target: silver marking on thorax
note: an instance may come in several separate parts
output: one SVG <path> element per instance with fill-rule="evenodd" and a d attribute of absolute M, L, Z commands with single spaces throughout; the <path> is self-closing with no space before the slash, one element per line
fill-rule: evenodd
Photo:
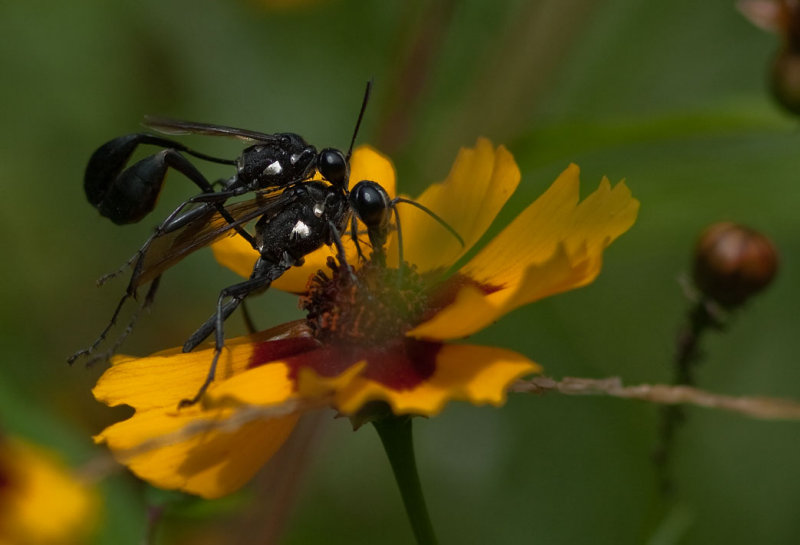
<path fill-rule="evenodd" d="M 316 217 L 321 217 L 324 212 L 324 207 L 322 204 L 316 203 L 313 208 L 313 212 Z"/>
<path fill-rule="evenodd" d="M 264 169 L 263 173 L 264 175 L 275 176 L 279 175 L 283 172 L 283 168 L 279 161 L 274 161 Z"/>
<path fill-rule="evenodd" d="M 310 234 L 310 230 L 309 226 L 299 219 L 291 231 L 291 236 L 294 237 L 307 238 Z"/>

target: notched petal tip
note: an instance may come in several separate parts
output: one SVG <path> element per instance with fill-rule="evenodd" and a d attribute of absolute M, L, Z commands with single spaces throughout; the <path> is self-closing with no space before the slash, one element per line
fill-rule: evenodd
<path fill-rule="evenodd" d="M 408 332 L 410 337 L 441 340 L 463 338 L 487 326 L 512 310 L 545 297 L 586 285 L 594 279 L 600 271 L 603 250 L 632 226 L 638 213 L 639 204 L 623 181 L 612 187 L 605 177 L 595 191 L 579 202 L 579 167 L 573 163 L 562 173 L 548 190 L 525 210 L 493 240 L 456 274 L 471 280 L 464 282 L 452 302 L 429 320 Z M 474 286 L 496 285 L 499 289 L 480 291 Z"/>

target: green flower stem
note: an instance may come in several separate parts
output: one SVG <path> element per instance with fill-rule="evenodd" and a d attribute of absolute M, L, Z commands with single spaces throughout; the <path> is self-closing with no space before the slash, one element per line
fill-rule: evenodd
<path fill-rule="evenodd" d="M 675 359 L 673 384 L 694 386 L 694 368 L 702 361 L 702 354 L 699 348 L 700 342 L 705 333 L 711 330 L 720 330 L 723 326 L 724 322 L 719 310 L 708 301 L 701 298 L 693 304 L 688 313 L 685 325 L 678 335 Z M 670 465 L 677 429 L 687 420 L 684 408 L 678 405 L 668 405 L 661 408 L 661 419 L 659 444 L 654 454 L 654 460 L 658 468 L 661 492 L 665 495 L 671 494 L 673 485 L 670 473 Z"/>
<path fill-rule="evenodd" d="M 428 513 L 417 471 L 413 447 L 412 426 L 412 418 L 408 416 L 396 416 L 392 415 L 373 421 L 391 465 L 395 478 L 400 490 L 404 505 L 418 545 L 435 545 L 437 541 Z"/>

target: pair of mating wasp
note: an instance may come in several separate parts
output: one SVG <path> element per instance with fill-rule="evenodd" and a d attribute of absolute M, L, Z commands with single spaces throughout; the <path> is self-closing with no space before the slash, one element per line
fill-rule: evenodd
<path fill-rule="evenodd" d="M 123 268 L 100 279 L 100 284 L 131 266 L 130 281 L 106 328 L 90 346 L 71 355 L 69 363 L 91 355 L 90 362 L 109 358 L 131 331 L 139 312 L 152 304 L 162 274 L 192 252 L 226 236 L 241 236 L 260 254 L 248 279 L 220 290 L 215 313 L 184 342 L 183 351 L 188 353 L 215 332 L 215 350 L 206 379 L 192 399 L 180 402 L 184 406 L 197 402 L 214 378 L 217 363 L 224 345 L 224 322 L 248 296 L 267 290 L 272 282 L 293 266 L 301 265 L 308 254 L 325 245 L 335 245 L 339 261 L 347 267 L 342 236 L 348 229 L 362 260 L 363 256 L 358 240 L 358 219 L 365 225 L 373 249 L 384 243 L 390 230 L 392 210 L 399 226 L 396 204 L 403 201 L 419 207 L 459 238 L 440 217 L 420 204 L 401 198 L 391 199 L 383 187 L 373 181 L 361 180 L 349 190 L 349 161 L 372 87 L 368 82 L 347 155 L 332 147 L 318 151 L 295 133 L 269 134 L 223 126 L 151 117 L 145 117 L 145 125 L 165 134 L 196 134 L 235 137 L 250 144 L 235 161 L 202 154 L 168 138 L 142 133 L 115 138 L 94 151 L 85 170 L 84 187 L 88 201 L 115 224 L 136 223 L 152 211 L 170 167 L 192 181 L 202 192 L 181 203 L 159 226 Z M 136 297 L 137 289 L 149 283 L 147 294 L 114 346 L 99 356 L 92 356 L 114 326 L 126 301 Z M 216 188 L 185 156 L 236 167 L 236 173 Z M 160 146 L 162 150 L 127 167 L 135 148 L 144 144 Z M 232 199 L 245 195 L 252 198 L 230 203 Z M 317 172 L 325 181 L 311 181 Z M 254 234 L 246 229 L 255 220 Z"/>

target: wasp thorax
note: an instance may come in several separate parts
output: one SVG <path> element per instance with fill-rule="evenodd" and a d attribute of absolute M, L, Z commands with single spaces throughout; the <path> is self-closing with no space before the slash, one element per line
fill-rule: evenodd
<path fill-rule="evenodd" d="M 385 344 L 387 340 L 400 338 L 417 323 L 427 310 L 426 284 L 414 267 L 406 264 L 402 269 L 388 268 L 371 261 L 363 265 L 353 276 L 330 257 L 328 263 L 330 275 L 320 270 L 309 282 L 307 293 L 301 300 L 300 307 L 307 312 L 307 321 L 317 337 L 324 342 L 343 343 L 363 345 Z"/>
<path fill-rule="evenodd" d="M 766 236 L 749 228 L 729 222 L 720 222 L 710 226 L 701 235 L 695 248 L 693 276 L 696 284 L 703 294 L 725 306 L 735 307 L 763 289 L 771 282 L 777 271 L 778 265 L 778 256 L 775 247 Z"/>

